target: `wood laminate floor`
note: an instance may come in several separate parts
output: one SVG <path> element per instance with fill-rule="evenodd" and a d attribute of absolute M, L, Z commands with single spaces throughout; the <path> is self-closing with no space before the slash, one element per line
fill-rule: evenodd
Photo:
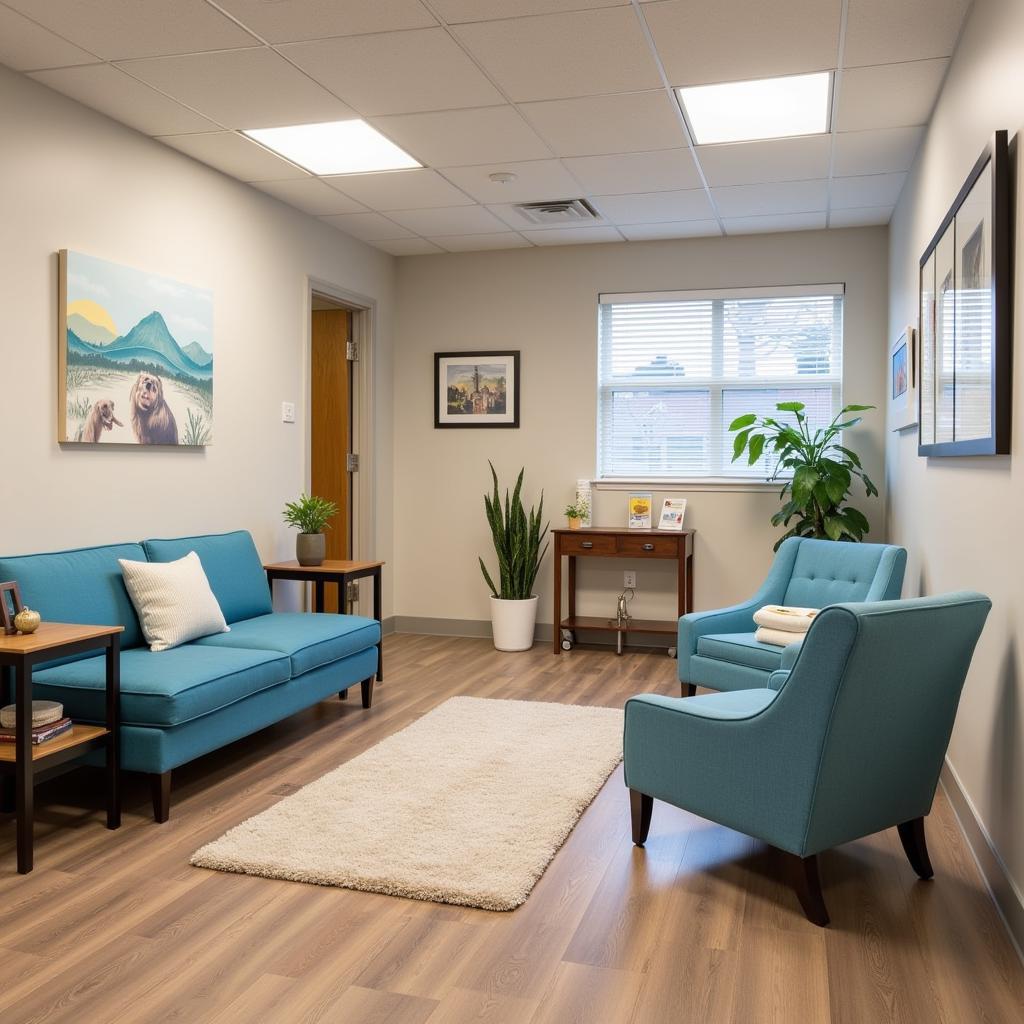
<path fill-rule="evenodd" d="M 141 778 L 127 778 L 124 826 L 114 834 L 103 827 L 101 774 L 88 768 L 44 784 L 37 792 L 36 871 L 24 878 L 14 872 L 14 821 L 0 815 L 0 1022 L 271 1024 L 320 1021 L 350 1024 L 677 1024 L 714 1022 L 808 1024 L 1020 1022 L 1024 1014 L 1024 974 L 942 793 L 927 824 L 936 879 L 917 882 L 893 831 L 824 854 L 822 872 L 833 924 L 824 931 L 806 922 L 791 891 L 777 880 L 777 857 L 761 843 L 659 803 L 646 849 L 630 845 L 627 796 L 619 768 L 593 803 L 524 906 L 507 914 L 194 869 L 187 860 L 197 847 L 402 727 L 454 694 L 620 706 L 635 691 L 675 692 L 675 664 L 662 653 L 613 653 L 581 649 L 555 658 L 545 644 L 526 654 L 499 654 L 484 640 L 399 636 L 387 640 L 388 675 L 368 713 L 356 699 L 330 701 L 175 772 L 171 821 L 159 827 L 149 818 L 148 791 Z"/>

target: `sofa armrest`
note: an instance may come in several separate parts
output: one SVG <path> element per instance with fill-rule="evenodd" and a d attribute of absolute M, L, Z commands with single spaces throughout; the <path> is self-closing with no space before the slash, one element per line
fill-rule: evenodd
<path fill-rule="evenodd" d="M 704 635 L 716 633 L 748 633 L 754 631 L 753 615 L 765 602 L 758 596 L 745 603 L 711 611 L 692 613 L 682 616 L 678 622 L 678 668 L 679 678 L 683 681 L 690 682 L 689 660 L 696 652 L 698 639 Z"/>
<path fill-rule="evenodd" d="M 784 685 L 790 674 L 790 670 L 786 669 L 780 669 L 771 673 L 768 680 L 767 686 L 770 690 L 779 691 Z"/>
<path fill-rule="evenodd" d="M 727 691 L 686 698 L 676 698 L 653 694 L 636 696 L 627 701 L 627 709 L 633 703 L 641 703 L 671 712 L 702 719 L 731 720 L 749 719 L 762 712 L 776 699 L 777 691 L 769 689 L 748 689 L 750 690 Z"/>

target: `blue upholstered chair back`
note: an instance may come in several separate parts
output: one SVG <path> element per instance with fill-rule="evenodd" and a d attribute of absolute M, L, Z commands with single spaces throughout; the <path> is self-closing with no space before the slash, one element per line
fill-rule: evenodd
<path fill-rule="evenodd" d="M 778 561 L 791 567 L 781 603 L 794 606 L 822 608 L 828 605 L 842 602 L 892 600 L 900 596 L 906 560 L 905 549 L 883 544 L 846 543 L 804 538 L 790 538 L 779 548 Z"/>

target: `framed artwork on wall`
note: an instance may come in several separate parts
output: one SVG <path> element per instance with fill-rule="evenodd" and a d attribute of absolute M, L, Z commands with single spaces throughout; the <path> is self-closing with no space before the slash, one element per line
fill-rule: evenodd
<path fill-rule="evenodd" d="M 1011 397 L 1010 381 L 1011 331 L 1009 180 L 1007 132 L 999 130 L 985 148 L 921 258 L 919 292 L 920 335 L 919 348 L 919 455 L 932 457 L 1005 454 L 1009 452 Z"/>
<path fill-rule="evenodd" d="M 918 425 L 918 391 L 919 365 L 917 347 L 917 332 L 913 326 L 908 326 L 891 346 L 889 369 L 889 425 L 892 430 L 900 430 Z"/>
<path fill-rule="evenodd" d="M 64 249 L 59 253 L 58 440 L 62 443 L 205 447 L 213 442 L 213 305 L 212 292 L 147 271 Z"/>
<path fill-rule="evenodd" d="M 478 351 L 434 353 L 434 428 L 518 428 L 520 424 L 520 355 L 518 351 Z"/>

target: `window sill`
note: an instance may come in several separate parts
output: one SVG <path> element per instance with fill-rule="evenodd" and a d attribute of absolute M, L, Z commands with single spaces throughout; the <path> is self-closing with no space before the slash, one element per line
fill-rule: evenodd
<path fill-rule="evenodd" d="M 685 480 L 649 479 L 638 478 L 629 480 L 619 479 L 591 480 L 592 489 L 598 491 L 635 491 L 640 489 L 662 492 L 686 492 L 690 493 L 711 492 L 776 492 L 783 486 L 784 480 L 770 482 L 755 479 L 743 480 L 723 478 L 702 478 Z"/>

